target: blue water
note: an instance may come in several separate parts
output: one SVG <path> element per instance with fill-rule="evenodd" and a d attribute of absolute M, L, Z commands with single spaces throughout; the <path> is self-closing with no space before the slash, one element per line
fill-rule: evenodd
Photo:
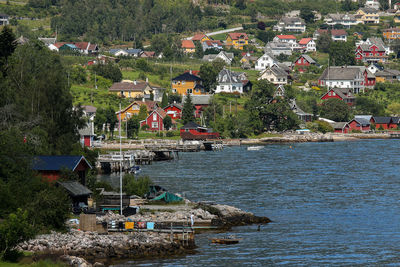
<path fill-rule="evenodd" d="M 305 143 L 286 145 L 268 145 L 260 151 L 247 151 L 246 147 L 229 147 L 219 152 L 181 153 L 179 161 L 159 162 L 143 167 L 143 174 L 151 176 L 154 181 L 171 191 L 185 194 L 188 198 L 194 201 L 206 200 L 235 206 L 262 216 L 268 216 L 274 222 L 263 226 L 260 232 L 256 231 L 257 226 L 236 227 L 231 231 L 243 240 L 237 245 L 227 246 L 210 244 L 208 238 L 220 235 L 216 233 L 204 233 L 196 236 L 196 243 L 199 247 L 196 254 L 171 259 L 136 261 L 129 264 L 141 266 L 244 266 L 284 265 L 309 266 L 334 265 L 400 265 L 400 140 L 367 140 L 363 141 L 326 143 Z"/>

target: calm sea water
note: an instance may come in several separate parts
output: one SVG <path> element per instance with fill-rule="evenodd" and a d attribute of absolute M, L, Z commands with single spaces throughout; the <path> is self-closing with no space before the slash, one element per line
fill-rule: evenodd
<path fill-rule="evenodd" d="M 205 200 L 232 205 L 262 216 L 268 216 L 274 222 L 263 226 L 260 232 L 256 231 L 257 226 L 236 227 L 231 231 L 243 240 L 237 245 L 227 246 L 210 244 L 209 239 L 222 234 L 206 233 L 195 236 L 198 247 L 196 254 L 177 258 L 129 262 L 129 265 L 145 266 L 238 266 L 293 265 L 297 266 L 356 265 L 400 265 L 400 140 L 368 140 L 364 141 L 325 143 L 307 143 L 287 145 L 268 145 L 259 151 L 247 151 L 246 147 L 229 147 L 219 152 L 181 153 L 179 161 L 159 162 L 143 167 L 143 174 L 151 176 L 154 181 L 173 192 L 183 193 L 190 199 L 196 201 Z"/>

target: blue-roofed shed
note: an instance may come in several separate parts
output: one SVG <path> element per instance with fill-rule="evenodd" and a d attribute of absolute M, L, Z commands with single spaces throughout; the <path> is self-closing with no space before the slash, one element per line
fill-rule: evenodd
<path fill-rule="evenodd" d="M 40 173 L 44 177 L 51 181 L 55 181 L 60 177 L 61 171 L 65 169 L 70 170 L 78 174 L 81 184 L 85 185 L 86 172 L 93 167 L 90 164 L 85 158 L 84 156 L 71 156 L 38 156 L 34 157 L 32 164 L 32 169 Z"/>

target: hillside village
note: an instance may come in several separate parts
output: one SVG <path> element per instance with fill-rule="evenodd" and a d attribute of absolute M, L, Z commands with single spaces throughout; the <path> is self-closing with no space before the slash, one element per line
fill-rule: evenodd
<path fill-rule="evenodd" d="M 204 149 L 221 148 L 224 141 L 239 144 L 274 138 L 279 142 L 332 141 L 332 136 L 344 138 L 355 135 L 360 138 L 400 136 L 400 2 L 369 0 L 363 2 L 348 0 L 341 1 L 325 0 L 294 2 L 251 0 L 181 1 L 141 0 L 129 2 L 118 0 L 99 3 L 93 0 L 84 3 L 72 1 L 21 0 L 0 2 L 0 84 L 4 90 L 0 108 L 1 159 L 0 172 L 0 194 L 6 201 L 0 202 L 0 232 L 14 225 L 20 226 L 21 242 L 51 230 L 64 231 L 72 211 L 78 214 L 89 209 L 98 200 L 97 212 L 122 212 L 123 207 L 139 206 L 153 193 L 168 205 L 170 198 L 186 205 L 196 205 L 153 184 L 149 177 L 135 177 L 137 164 L 150 164 L 154 159 L 165 160 L 177 157 L 177 151 L 199 151 L 202 144 Z M 104 170 L 105 165 L 108 172 L 119 171 L 122 189 L 122 172 L 132 172 L 124 177 L 124 195 L 106 182 L 98 181 L 95 175 Z M 180 224 L 195 214 L 197 219 L 209 216 L 208 211 L 222 213 L 207 205 L 186 211 Z M 93 223 L 105 231 L 117 231 L 113 214 Z M 0 236 L 0 265 L 12 251 Z M 122 154 L 123 145 L 146 150 L 138 154 Z M 244 223 L 267 222 L 247 213 Z M 133 221 L 124 221 L 129 228 L 119 227 L 120 231 L 134 232 Z M 153 230 L 156 224 L 141 223 L 140 229 Z M 172 230 L 172 226 L 158 222 L 163 231 Z M 144 210 L 140 220 L 152 220 Z M 194 234 L 192 221 L 191 230 L 181 236 Z M 117 150 L 121 155 L 116 155 L 106 149 Z M 33 247 L 25 242 L 25 249 Z"/>
<path fill-rule="evenodd" d="M 203 32 L 181 39 L 174 53 L 180 53 L 185 67 L 179 72 L 172 75 L 172 64 L 168 74 L 171 78 L 161 85 L 154 81 L 149 81 L 146 73 L 141 72 L 139 79 L 118 81 L 107 88 L 109 92 L 124 98 L 125 106 L 121 111 L 115 110 L 116 115 L 121 114 L 122 120 L 126 121 L 138 114 L 141 105 L 146 106 L 148 119 L 154 115 L 154 122 L 143 117 L 140 125 L 148 131 L 158 132 L 168 130 L 161 121 L 169 114 L 173 121 L 171 129 L 176 129 L 182 115 L 183 104 L 182 96 L 191 95 L 195 110 L 195 117 L 200 125 L 205 125 L 204 112 L 216 94 L 226 98 L 237 98 L 245 99 L 249 97 L 254 83 L 264 80 L 276 87 L 274 97 L 284 98 L 285 87 L 291 87 L 298 96 L 287 102 L 294 103 L 299 121 L 296 127 L 306 127 L 306 123 L 322 116 L 309 103 L 305 103 L 302 97 L 314 98 L 320 108 L 329 99 L 339 99 L 348 105 L 350 116 L 370 116 L 369 127 L 356 127 L 341 132 L 362 131 L 370 131 L 375 126 L 372 117 L 392 116 L 395 121 L 399 112 L 392 113 L 383 107 L 378 113 L 365 112 L 360 114 L 357 98 L 372 95 L 377 85 L 388 84 L 395 87 L 400 78 L 397 59 L 400 30 L 396 25 L 400 16 L 399 4 L 395 3 L 385 10 L 381 8 L 379 2 L 369 0 L 361 7 L 351 12 L 321 14 L 315 11 L 294 10 L 285 14 L 274 23 L 268 22 L 268 28 L 262 20 L 252 24 L 243 24 L 242 30 L 215 35 Z M 85 69 L 97 64 L 115 64 L 124 70 L 121 62 L 144 59 L 148 65 L 170 62 L 163 53 L 149 50 L 153 45 L 143 48 L 114 47 L 110 48 L 89 42 L 59 42 L 56 37 L 38 37 L 48 48 L 63 55 L 85 55 L 91 58 L 83 65 Z M 212 66 L 213 62 L 221 62 L 211 77 L 205 77 L 201 66 Z M 332 131 L 339 131 L 334 127 L 338 123 L 346 123 L 347 128 L 356 117 L 349 117 L 344 121 L 336 121 L 331 118 L 322 119 L 331 123 Z M 269 36 L 267 40 L 260 40 L 255 32 L 259 34 L 262 30 Z M 162 104 L 163 94 L 171 95 L 169 103 Z M 174 105 L 175 110 L 170 112 L 165 104 Z M 3 15 L 5 25 L 9 16 Z M 399 103 L 394 101 L 391 105 L 395 106 Z M 79 103 L 89 105 L 93 103 Z"/>

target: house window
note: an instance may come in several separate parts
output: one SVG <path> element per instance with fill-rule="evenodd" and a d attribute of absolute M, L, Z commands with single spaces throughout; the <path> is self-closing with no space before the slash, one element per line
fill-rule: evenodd
<path fill-rule="evenodd" d="M 155 113 L 153 113 L 153 120 L 156 121 L 157 119 L 157 114 Z"/>
<path fill-rule="evenodd" d="M 187 94 L 192 94 L 193 90 L 191 89 L 187 89 Z"/>
<path fill-rule="evenodd" d="M 272 83 L 274 80 L 274 78 L 271 78 Z"/>
<path fill-rule="evenodd" d="M 332 92 L 332 95 L 335 96 L 337 94 L 334 92 Z"/>
<path fill-rule="evenodd" d="M 158 128 L 158 122 L 152 122 L 152 128 Z"/>
<path fill-rule="evenodd" d="M 175 93 L 177 92 L 176 89 L 172 89 L 172 92 Z"/>
<path fill-rule="evenodd" d="M 222 91 L 223 89 L 224 91 L 224 86 L 220 86 Z"/>

